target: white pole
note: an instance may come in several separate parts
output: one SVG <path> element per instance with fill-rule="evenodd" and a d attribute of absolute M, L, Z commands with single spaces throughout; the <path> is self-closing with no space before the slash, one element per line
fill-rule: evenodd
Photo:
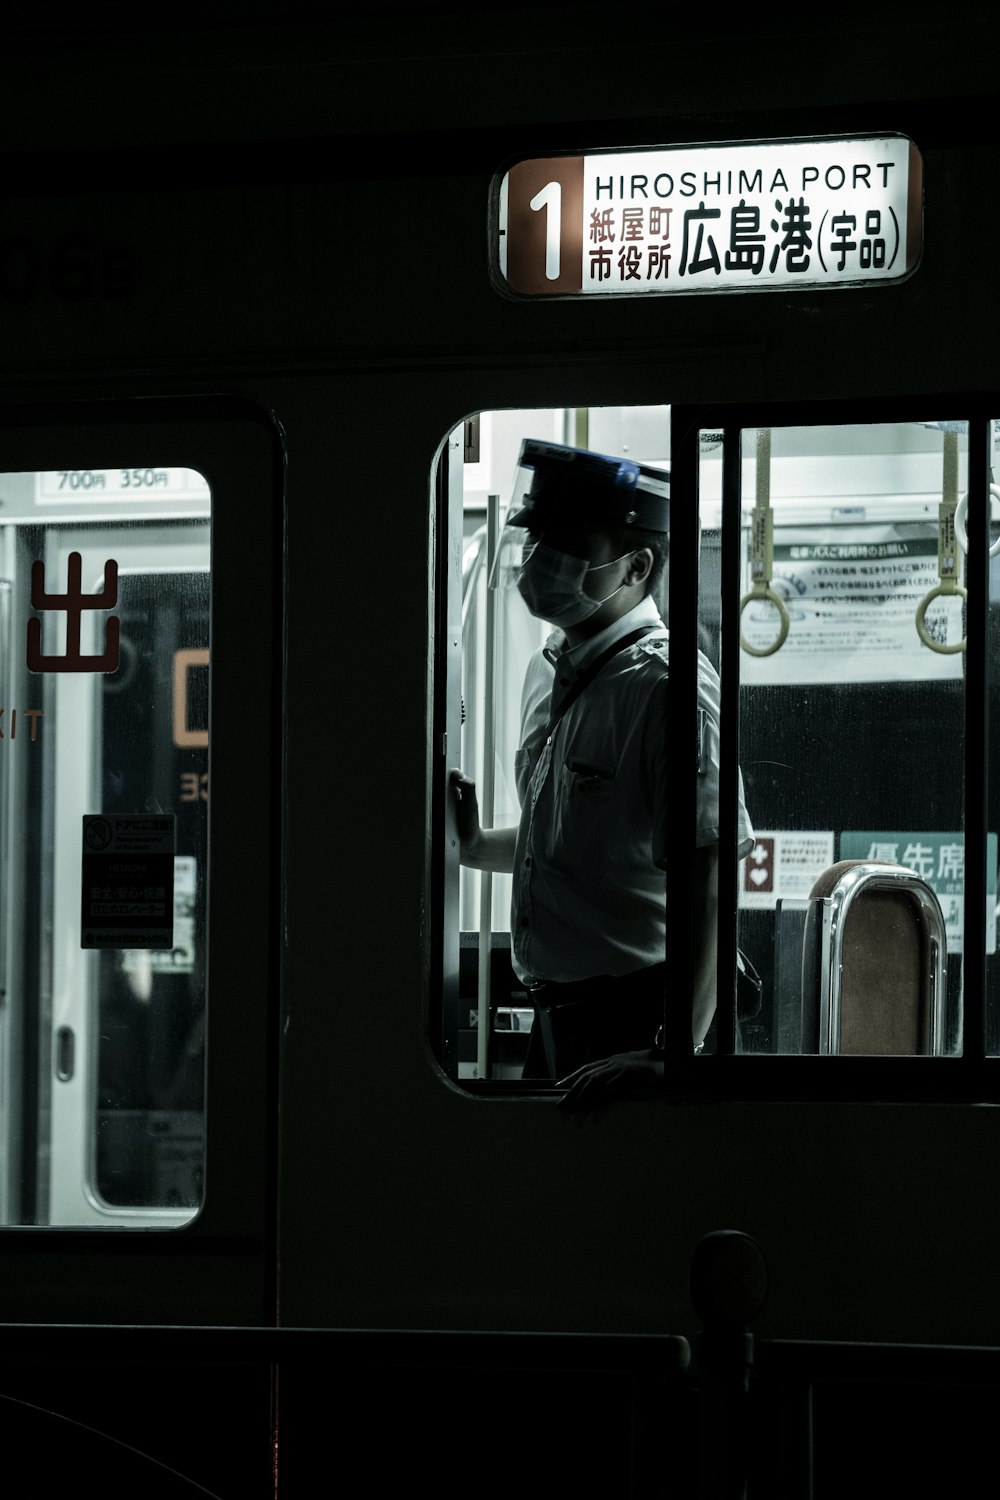
<path fill-rule="evenodd" d="M 486 616 L 484 676 L 484 752 L 480 810 L 482 825 L 492 829 L 494 820 L 495 712 L 494 694 L 496 593 L 489 585 L 498 543 L 500 496 L 490 494 L 487 499 Z M 478 983 L 477 1050 L 477 1078 L 487 1078 L 490 1025 L 490 994 L 492 939 L 492 871 L 481 871 Z"/>

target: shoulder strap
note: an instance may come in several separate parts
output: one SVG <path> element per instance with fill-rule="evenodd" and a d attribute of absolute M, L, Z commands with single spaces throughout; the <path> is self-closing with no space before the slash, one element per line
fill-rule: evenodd
<path fill-rule="evenodd" d="M 658 625 L 646 625 L 636 629 L 614 642 L 594 659 L 577 677 L 567 692 L 558 709 L 550 717 L 545 733 L 545 739 L 550 736 L 554 728 L 566 711 L 590 682 L 594 680 L 608 661 L 644 637 L 662 628 Z"/>

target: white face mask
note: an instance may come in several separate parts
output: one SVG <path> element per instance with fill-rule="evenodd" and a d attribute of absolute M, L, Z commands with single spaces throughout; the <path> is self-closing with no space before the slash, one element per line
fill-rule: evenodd
<path fill-rule="evenodd" d="M 588 573 L 613 566 L 631 554 L 627 553 L 606 563 L 595 565 L 540 542 L 534 545 L 522 563 L 517 578 L 517 587 L 531 613 L 561 628 L 572 627 L 588 619 L 627 585 L 624 581 L 603 598 L 593 598 L 584 589 L 583 584 Z"/>

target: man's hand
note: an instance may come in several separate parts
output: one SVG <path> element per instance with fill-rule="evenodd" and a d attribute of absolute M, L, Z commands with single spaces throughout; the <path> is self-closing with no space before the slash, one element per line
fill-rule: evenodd
<path fill-rule="evenodd" d="M 457 827 L 459 836 L 461 855 L 464 860 L 473 855 L 480 841 L 481 831 L 476 783 L 460 769 L 453 769 L 450 774 L 450 783 L 455 797 Z"/>
<path fill-rule="evenodd" d="M 512 873 L 517 833 L 516 828 L 496 829 L 483 829 L 480 820 L 476 783 L 460 769 L 453 769 L 449 774 L 449 781 L 456 805 L 456 823 L 459 839 L 461 863 L 473 869 L 488 870 L 497 873 Z"/>
<path fill-rule="evenodd" d="M 557 1107 L 570 1111 L 579 1111 L 602 1106 L 613 1101 L 659 1094 L 663 1079 L 663 1060 L 646 1049 L 616 1055 L 584 1065 L 566 1078 L 559 1081 L 558 1086 L 567 1090 Z"/>

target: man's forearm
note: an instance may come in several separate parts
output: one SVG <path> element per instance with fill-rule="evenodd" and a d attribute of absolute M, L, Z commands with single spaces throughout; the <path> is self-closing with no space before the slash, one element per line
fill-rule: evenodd
<path fill-rule="evenodd" d="M 461 863 L 469 868 L 497 873 L 512 873 L 517 834 L 517 828 L 502 829 L 480 829 L 475 842 L 461 851 Z"/>

